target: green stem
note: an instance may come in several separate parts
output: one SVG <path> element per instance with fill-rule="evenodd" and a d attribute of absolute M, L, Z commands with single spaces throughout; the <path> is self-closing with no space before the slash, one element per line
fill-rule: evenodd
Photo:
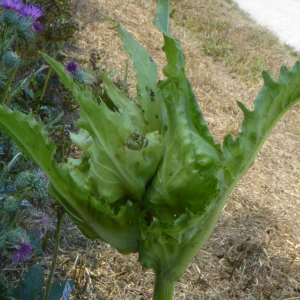
<path fill-rule="evenodd" d="M 5 102 L 7 95 L 9 91 L 9 89 L 13 79 L 15 76 L 18 68 L 17 68 L 13 70 L 12 70 L 10 74 L 10 76 L 7 83 L 3 94 L 1 103 L 6 105 L 9 104 Z"/>
<path fill-rule="evenodd" d="M 57 226 L 55 242 L 55 249 L 52 264 L 48 280 L 47 284 L 45 297 L 44 300 L 48 300 L 49 295 L 52 281 L 55 270 L 57 259 L 59 246 L 60 236 L 62 225 L 63 217 L 65 212 L 64 212 L 62 208 L 59 207 L 57 213 L 57 217 L 58 221 L 57 222 Z"/>
<path fill-rule="evenodd" d="M 16 38 L 18 36 L 16 34 L 11 37 L 11 38 L 6 44 L 3 50 L 3 52 L 7 51 L 7 50 L 11 45 Z"/>
<path fill-rule="evenodd" d="M 160 273 L 158 274 L 156 274 L 155 280 L 155 284 L 153 296 L 153 300 L 173 300 L 174 285 L 175 283 L 173 280 L 167 279 L 168 278 L 164 275 Z"/>
<path fill-rule="evenodd" d="M 48 82 L 49 79 L 53 68 L 52 67 L 51 65 L 50 67 L 47 74 L 42 90 L 41 97 L 40 95 L 40 100 L 42 100 L 47 86 Z M 54 61 L 58 53 L 58 49 L 60 48 L 57 48 L 54 53 L 53 57 Z"/>
<path fill-rule="evenodd" d="M 8 26 L 4 29 L 4 33 L 2 37 L 2 53 L 3 55 L 3 51 L 7 37 L 8 32 L 9 30 Z"/>
<path fill-rule="evenodd" d="M 22 67 L 26 66 L 36 61 L 38 57 L 40 54 L 41 53 L 43 53 L 48 45 L 48 43 L 46 43 L 46 44 L 38 53 L 40 53 L 36 56 L 31 60 L 27 62 L 22 63 L 21 62 L 20 67 Z M 30 47 L 28 47 L 27 51 L 25 53 L 22 58 L 23 61 L 25 61 L 27 57 L 27 55 L 29 52 Z"/>

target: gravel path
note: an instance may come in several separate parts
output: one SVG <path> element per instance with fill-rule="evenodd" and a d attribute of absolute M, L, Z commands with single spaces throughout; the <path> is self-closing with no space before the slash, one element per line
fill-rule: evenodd
<path fill-rule="evenodd" d="M 275 33 L 282 41 L 300 51 L 300 0 L 233 0 L 238 4 L 241 9 L 250 14 L 251 18 L 258 22 L 260 24 L 266 26 Z"/>

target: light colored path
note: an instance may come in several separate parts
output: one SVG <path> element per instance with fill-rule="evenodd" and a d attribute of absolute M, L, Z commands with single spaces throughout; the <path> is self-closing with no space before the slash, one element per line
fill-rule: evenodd
<path fill-rule="evenodd" d="M 300 52 L 300 0 L 233 0 L 238 4 L 241 9 L 249 14 L 253 20 L 262 25 L 267 26 L 271 30 L 279 37 L 281 41 L 293 47 Z"/>

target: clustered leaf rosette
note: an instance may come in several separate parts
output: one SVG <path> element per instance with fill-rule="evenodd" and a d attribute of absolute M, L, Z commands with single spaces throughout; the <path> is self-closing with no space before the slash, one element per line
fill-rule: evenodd
<path fill-rule="evenodd" d="M 75 96 L 80 106 L 79 133 L 70 133 L 73 143 L 83 151 L 80 159 L 70 159 L 59 167 L 54 158 L 55 144 L 46 137 L 42 123 L 37 123 L 33 115 L 25 115 L 0 105 L 0 129 L 13 139 L 24 152 L 39 165 L 51 183 L 47 192 L 60 203 L 85 235 L 91 239 L 98 238 L 114 246 L 122 253 L 139 252 L 139 260 L 144 267 L 153 268 L 156 275 L 154 299 L 172 299 L 173 283 L 181 277 L 191 261 L 212 233 L 225 202 L 233 188 L 249 168 L 266 139 L 282 115 L 300 99 L 300 61 L 292 70 L 282 67 L 277 83 L 268 74 L 264 71 L 264 86 L 254 102 L 255 110 L 249 111 L 243 104 L 238 103 L 245 117 L 236 141 L 229 135 L 225 138 L 222 148 L 211 136 L 185 72 L 185 57 L 178 40 L 172 37 L 169 26 L 169 0 L 159 0 L 157 10 L 156 25 L 164 35 L 164 51 L 167 58 L 167 66 L 163 69 L 166 79 L 158 81 L 157 66 L 147 50 L 132 38 L 126 30 L 120 27 L 119 33 L 126 51 L 132 56 L 137 82 L 137 97 L 133 100 L 120 90 L 103 73 L 103 84 L 110 102 L 101 102 L 86 88 L 75 82 L 71 74 L 76 69 L 70 65 L 68 72 L 61 64 L 44 54 L 42 55 L 58 74 L 62 82 Z"/>

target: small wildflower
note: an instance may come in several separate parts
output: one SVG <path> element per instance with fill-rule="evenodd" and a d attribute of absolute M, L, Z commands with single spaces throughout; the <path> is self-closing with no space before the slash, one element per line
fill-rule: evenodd
<path fill-rule="evenodd" d="M 23 6 L 23 8 L 21 10 L 21 16 L 24 17 L 28 17 L 34 20 L 36 20 L 43 15 L 44 11 L 44 10 L 37 6 L 35 6 L 32 4 L 28 5 L 30 6 Z"/>
<path fill-rule="evenodd" d="M 43 30 L 43 26 L 39 21 L 35 21 L 32 26 L 33 26 L 33 29 L 37 32 L 42 32 Z"/>
<path fill-rule="evenodd" d="M 24 242 L 19 245 L 16 253 L 14 254 L 13 259 L 13 263 L 17 263 L 21 261 L 26 261 L 28 257 L 31 253 L 33 247 L 28 242 Z"/>
<path fill-rule="evenodd" d="M 18 12 L 22 12 L 21 11 L 24 6 L 23 2 L 20 0 L 1 0 L 0 2 L 0 6 L 1 6 L 6 9 L 11 9 Z"/>
<path fill-rule="evenodd" d="M 67 65 L 66 69 L 68 69 L 66 70 L 74 74 L 76 74 L 78 72 L 77 65 L 75 62 L 71 62 Z"/>

